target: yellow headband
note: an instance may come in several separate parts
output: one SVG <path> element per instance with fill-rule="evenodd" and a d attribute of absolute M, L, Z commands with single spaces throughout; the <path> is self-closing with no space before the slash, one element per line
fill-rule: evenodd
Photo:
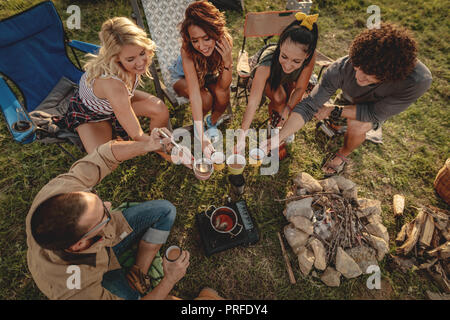
<path fill-rule="evenodd" d="M 299 21 L 302 21 L 300 25 L 303 26 L 304 26 L 311 31 L 313 28 L 313 24 L 317 21 L 319 14 L 310 15 L 306 15 L 306 14 L 302 12 L 298 12 L 295 14 L 295 18 Z"/>

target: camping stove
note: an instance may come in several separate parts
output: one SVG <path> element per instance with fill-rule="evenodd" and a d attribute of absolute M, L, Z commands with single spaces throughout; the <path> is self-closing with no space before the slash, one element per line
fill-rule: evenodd
<path fill-rule="evenodd" d="M 216 253 L 239 246 L 245 246 L 256 243 L 259 239 L 259 236 L 256 224 L 252 218 L 246 203 L 245 200 L 240 200 L 234 203 L 229 202 L 223 207 L 216 208 L 212 206 L 205 211 L 197 214 L 196 218 L 201 240 L 206 256 L 208 257 Z M 236 228 L 237 232 L 221 232 L 217 230 L 214 225 L 216 221 L 212 221 L 215 215 L 214 213 L 222 208 L 230 208 L 236 213 L 237 221 L 234 221 L 238 227 Z"/>

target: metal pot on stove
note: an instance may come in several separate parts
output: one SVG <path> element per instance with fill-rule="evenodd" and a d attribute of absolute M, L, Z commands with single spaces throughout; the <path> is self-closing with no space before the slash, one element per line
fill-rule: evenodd
<path fill-rule="evenodd" d="M 209 219 L 212 227 L 216 232 L 225 234 L 227 233 L 234 237 L 240 234 L 244 226 L 238 223 L 238 217 L 236 213 L 232 208 L 224 206 L 217 208 L 212 205 L 205 211 L 205 214 Z M 240 229 L 236 233 L 235 229 L 236 230 Z M 211 208 L 213 210 L 211 213 Z"/>

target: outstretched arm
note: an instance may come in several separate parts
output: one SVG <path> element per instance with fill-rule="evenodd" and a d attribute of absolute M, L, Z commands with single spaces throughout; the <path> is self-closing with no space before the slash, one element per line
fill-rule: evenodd
<path fill-rule="evenodd" d="M 191 104 L 191 108 L 194 125 L 199 137 L 202 137 L 202 149 L 211 144 L 209 140 L 204 134 L 203 129 L 203 112 L 202 99 L 197 74 L 193 60 L 189 57 L 183 49 L 181 49 L 181 55 L 183 63 L 183 68 L 188 89 L 189 100 Z"/>
<path fill-rule="evenodd" d="M 133 158 L 137 156 L 145 154 L 149 152 L 154 152 L 162 150 L 163 144 L 167 145 L 170 144 L 170 138 L 165 138 L 159 133 L 158 128 L 153 128 L 151 135 L 147 139 L 140 141 L 113 141 L 111 148 L 113 154 L 118 161 L 125 161 Z M 163 130 L 170 134 L 167 128 L 160 128 Z"/>
<path fill-rule="evenodd" d="M 75 162 L 67 173 L 60 175 L 52 181 L 49 185 L 57 184 L 63 186 L 67 184 L 65 181 L 69 181 L 70 185 L 80 185 L 84 188 L 91 188 L 101 182 L 102 179 L 108 175 L 122 162 L 137 156 L 145 154 L 149 152 L 161 150 L 163 143 L 167 146 L 170 144 L 170 139 L 166 139 L 162 138 L 156 128 L 155 128 L 147 141 L 122 141 L 112 140 L 99 146 L 91 153 Z M 46 188 L 44 187 L 40 192 L 46 192 Z M 165 127 L 161 130 L 167 130 Z"/>
<path fill-rule="evenodd" d="M 249 100 L 243 118 L 241 127 L 244 131 L 249 129 L 252 122 L 257 109 L 262 97 L 270 72 L 270 66 L 259 66 L 256 70 L 252 83 L 250 91 Z"/>
<path fill-rule="evenodd" d="M 248 102 L 243 118 L 241 126 L 242 130 L 238 140 L 237 150 L 239 154 L 245 146 L 245 132 L 249 129 L 255 115 L 257 109 L 262 97 L 270 72 L 270 66 L 259 66 L 256 70 L 252 83 L 250 94 Z"/>
<path fill-rule="evenodd" d="M 303 117 L 298 113 L 292 113 L 288 120 L 280 131 L 277 138 L 275 136 L 269 139 L 262 143 L 261 148 L 262 149 L 267 152 L 272 149 L 277 148 L 282 141 L 302 128 L 305 124 Z M 272 143 L 272 141 L 278 141 L 279 144 Z"/>
<path fill-rule="evenodd" d="M 128 95 L 128 91 L 124 84 L 120 81 L 115 79 L 107 79 L 106 81 L 102 82 L 101 89 L 104 95 L 109 102 L 117 119 L 127 133 L 130 138 L 137 141 L 148 138 L 148 135 L 143 132 L 138 119 L 132 107 L 130 98 Z"/>

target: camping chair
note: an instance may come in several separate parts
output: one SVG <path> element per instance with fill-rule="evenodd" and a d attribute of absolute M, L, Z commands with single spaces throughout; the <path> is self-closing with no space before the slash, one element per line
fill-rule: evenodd
<path fill-rule="evenodd" d="M 247 51 L 245 50 L 246 40 L 249 37 L 264 37 L 264 41 L 265 45 L 268 45 L 268 40 L 275 36 L 279 36 L 286 27 L 296 19 L 295 14 L 301 10 L 291 10 L 287 11 L 257 12 L 250 12 L 246 14 L 244 26 L 244 36 L 241 50 L 238 55 L 236 70 L 238 76 L 236 81 L 234 103 L 235 106 L 239 98 L 245 97 L 248 104 L 248 90 L 249 80 L 251 72 L 251 68 Z M 324 68 L 331 64 L 333 60 L 322 54 L 316 49 L 317 54 L 316 63 L 320 68 L 319 78 Z M 305 11 L 309 12 L 309 9 Z"/>
<path fill-rule="evenodd" d="M 179 56 L 181 47 L 181 39 L 178 29 L 178 25 L 184 18 L 185 9 L 194 0 L 172 0 L 168 1 L 150 0 L 140 0 L 146 18 L 149 32 L 152 40 L 156 43 L 157 47 L 156 56 L 162 78 L 162 82 L 154 65 L 152 63 L 151 71 L 158 97 L 163 100 L 165 96 L 174 108 L 189 102 L 186 98 L 177 96 L 171 85 L 171 78 L 169 70 Z M 130 0 L 133 10 L 133 15 L 138 25 L 145 30 L 140 8 L 137 0 Z M 231 106 L 228 106 L 228 115 L 221 116 L 223 120 L 229 119 L 232 113 Z M 164 83 L 169 85 L 165 87 Z"/>
<path fill-rule="evenodd" d="M 309 15 L 310 9 L 312 5 L 312 0 L 307 0 L 303 1 L 299 0 L 287 0 L 286 5 L 286 10 L 299 10 Z"/>
<path fill-rule="evenodd" d="M 13 16 L 0 21 L 0 106 L 3 113 L 9 130 L 14 140 L 23 144 L 31 143 L 37 139 L 40 128 L 32 119 L 29 113 L 37 109 L 60 80 L 66 78 L 75 84 L 77 84 L 83 72 L 79 61 L 75 53 L 74 48 L 84 52 L 95 52 L 99 46 L 77 41 L 69 41 L 64 31 L 62 22 L 52 2 L 46 1 Z M 6 80 L 10 81 L 15 85 L 22 96 L 24 103 L 20 104 L 15 93 Z M 77 61 L 78 67 L 73 64 L 67 55 L 66 44 L 70 47 Z M 72 157 L 74 157 L 58 143 L 56 144 Z"/>

